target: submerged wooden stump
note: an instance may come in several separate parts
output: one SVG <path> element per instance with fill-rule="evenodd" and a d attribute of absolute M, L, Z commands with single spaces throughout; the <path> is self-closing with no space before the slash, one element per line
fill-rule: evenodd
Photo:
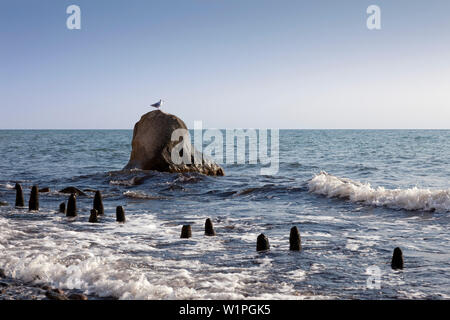
<path fill-rule="evenodd" d="M 95 193 L 93 204 L 93 209 L 97 210 L 98 215 L 103 215 L 104 213 L 104 209 L 102 200 L 102 196 L 100 192 L 100 191 L 97 190 Z"/>
<path fill-rule="evenodd" d="M 17 207 L 23 207 L 25 206 L 24 203 L 23 191 L 21 185 L 17 183 L 16 182 L 15 188 L 16 192 L 16 196 L 15 205 Z"/>
<path fill-rule="evenodd" d="M 295 251 L 300 251 L 301 249 L 301 239 L 300 234 L 297 227 L 295 226 L 291 228 L 290 233 L 290 250 Z"/>
<path fill-rule="evenodd" d="M 257 251 L 265 251 L 270 249 L 270 246 L 268 238 L 263 234 L 260 234 L 257 239 Z"/>
<path fill-rule="evenodd" d="M 391 265 L 392 269 L 396 270 L 397 269 L 403 269 L 404 264 L 402 250 L 398 247 L 396 247 L 393 252 L 393 256 L 392 258 Z"/>
<path fill-rule="evenodd" d="M 29 211 L 38 211 L 39 209 L 39 194 L 38 190 L 39 190 L 37 186 L 33 186 L 31 192 L 29 202 Z"/>
<path fill-rule="evenodd" d="M 118 222 L 125 223 L 126 221 L 124 208 L 121 206 L 117 206 L 116 211 L 116 221 Z"/>
<path fill-rule="evenodd" d="M 192 235 L 192 230 L 190 225 L 183 225 L 182 228 L 181 234 L 180 238 L 190 238 Z"/>
<path fill-rule="evenodd" d="M 71 194 L 68 201 L 67 208 L 66 216 L 69 217 L 76 217 L 77 215 L 76 198 L 75 194 Z"/>
<path fill-rule="evenodd" d="M 212 222 L 210 218 L 207 218 L 205 222 L 205 235 L 208 236 L 214 236 L 216 235 Z"/>
<path fill-rule="evenodd" d="M 89 222 L 92 223 L 97 223 L 98 221 L 98 213 L 96 209 L 92 209 L 90 212 Z"/>

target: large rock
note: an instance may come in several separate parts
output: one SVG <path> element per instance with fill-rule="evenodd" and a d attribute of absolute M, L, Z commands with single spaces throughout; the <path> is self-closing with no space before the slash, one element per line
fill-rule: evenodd
<path fill-rule="evenodd" d="M 135 125 L 133 134 L 131 155 L 128 163 L 124 169 L 131 169 L 136 168 L 146 170 L 154 170 L 166 172 L 197 172 L 208 175 L 215 175 L 220 176 L 224 175 L 224 170 L 210 159 L 203 158 L 201 153 L 194 149 L 186 135 L 172 142 L 172 134 L 175 130 L 180 129 L 188 130 L 184 122 L 176 116 L 165 113 L 159 110 L 156 110 L 143 115 L 140 120 Z M 182 140 L 186 148 L 182 150 L 191 150 L 190 155 L 185 154 L 183 159 L 190 159 L 190 161 L 183 161 L 180 163 L 176 159 L 172 159 L 172 149 L 181 143 Z M 181 151 L 180 157 L 184 156 Z"/>

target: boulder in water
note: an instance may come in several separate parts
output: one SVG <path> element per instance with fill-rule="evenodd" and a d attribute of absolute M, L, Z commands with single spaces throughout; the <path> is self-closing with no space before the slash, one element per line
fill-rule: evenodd
<path fill-rule="evenodd" d="M 196 172 L 208 175 L 217 176 L 223 176 L 224 172 L 222 168 L 211 159 L 205 157 L 191 145 L 188 135 L 188 130 L 184 122 L 176 116 L 163 112 L 159 109 L 151 112 L 144 114 L 139 121 L 135 124 L 132 142 L 132 149 L 129 162 L 124 169 L 132 169 L 153 170 L 165 172 Z M 180 134 L 178 140 L 172 141 L 172 134 L 178 129 L 182 129 L 179 133 L 184 132 L 184 134 Z M 178 160 L 172 158 L 172 151 L 178 156 Z M 173 148 L 183 146 L 182 150 L 175 149 Z M 183 154 L 186 150 L 190 151 L 190 154 Z"/>
<path fill-rule="evenodd" d="M 70 294 L 67 298 L 70 300 L 88 300 L 88 297 L 86 295 L 78 293 L 74 293 Z"/>
<path fill-rule="evenodd" d="M 61 294 L 57 292 L 50 290 L 48 291 L 46 291 L 45 295 L 48 299 L 53 300 L 68 300 L 68 298 L 63 294 Z"/>

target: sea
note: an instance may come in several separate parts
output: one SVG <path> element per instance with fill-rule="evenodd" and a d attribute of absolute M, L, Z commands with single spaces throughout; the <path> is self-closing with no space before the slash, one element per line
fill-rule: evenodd
<path fill-rule="evenodd" d="M 76 290 L 99 298 L 132 299 L 450 299 L 450 130 L 279 130 L 279 171 L 272 175 L 261 175 L 261 164 L 223 164 L 225 177 L 137 170 L 121 171 L 129 160 L 133 130 L 0 130 L 0 267 L 8 278 L 37 285 L 44 284 L 66 290 Z M 16 182 L 22 185 L 27 206 L 31 186 L 48 187 L 50 192 L 40 194 L 40 210 L 36 212 L 14 207 Z M 69 198 L 58 190 L 71 186 L 86 190 L 86 196 L 77 196 L 78 217 L 70 219 L 58 212 L 59 204 Z M 88 223 L 94 195 L 90 190 L 101 190 L 105 212 L 98 223 Z M 289 251 L 289 233 L 296 225 L 301 235 L 302 251 Z M 397 247 L 403 251 L 404 266 L 403 270 L 391 270 L 392 251 Z M 269 239 L 270 251 L 256 252 L 256 239 L 262 232 Z M 212 237 L 204 236 L 204 224 L 207 217 L 212 220 L 217 234 Z M 116 223 L 115 214 L 118 205 L 125 208 L 127 223 Z M 180 239 L 181 227 L 187 224 L 192 226 L 192 238 Z"/>

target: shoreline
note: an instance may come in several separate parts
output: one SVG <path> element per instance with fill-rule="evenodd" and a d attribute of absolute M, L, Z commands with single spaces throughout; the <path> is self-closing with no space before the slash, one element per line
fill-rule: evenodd
<path fill-rule="evenodd" d="M 9 277 L 5 275 L 2 269 L 0 269 L 0 300 L 117 300 L 117 298 L 111 297 L 100 297 L 95 295 L 85 294 L 80 290 L 74 289 L 67 289 L 63 290 L 59 288 L 55 288 L 45 284 L 36 284 Z"/>

